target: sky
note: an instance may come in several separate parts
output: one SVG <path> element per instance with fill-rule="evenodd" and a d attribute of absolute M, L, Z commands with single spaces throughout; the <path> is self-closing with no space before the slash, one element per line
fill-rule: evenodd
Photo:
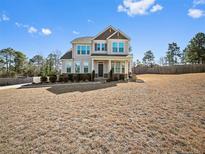
<path fill-rule="evenodd" d="M 205 0 L 0 0 L 0 49 L 6 48 L 10 47 L 23 52 L 30 58 L 36 54 L 40 54 L 46 57 L 47 55 L 55 50 L 60 50 L 63 55 L 71 46 L 70 42 L 76 37 L 87 36 L 94 36 L 103 30 L 108 26 L 111 25 L 127 34 L 131 39 L 132 52 L 134 57 L 134 60 L 139 59 L 141 60 L 145 51 L 152 50 L 154 53 L 156 61 L 166 53 L 168 47 L 168 43 L 177 42 L 181 49 L 185 48 L 189 41 L 197 32 L 201 32 L 205 33 Z"/>

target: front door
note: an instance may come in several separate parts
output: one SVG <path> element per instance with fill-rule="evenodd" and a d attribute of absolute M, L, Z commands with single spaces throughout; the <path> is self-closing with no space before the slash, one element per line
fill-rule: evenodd
<path fill-rule="evenodd" d="M 99 63 L 98 66 L 98 75 L 99 77 L 103 77 L 103 63 Z"/>

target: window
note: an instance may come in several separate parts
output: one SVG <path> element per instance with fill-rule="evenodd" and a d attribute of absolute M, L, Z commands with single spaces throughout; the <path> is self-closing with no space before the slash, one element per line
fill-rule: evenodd
<path fill-rule="evenodd" d="M 120 62 L 116 62 L 115 71 L 116 73 L 120 73 Z"/>
<path fill-rule="evenodd" d="M 82 48 L 81 53 L 83 55 L 87 54 L 86 53 L 86 46 L 81 46 L 81 50 Z"/>
<path fill-rule="evenodd" d="M 107 51 L 107 44 L 106 43 L 102 43 L 102 51 Z"/>
<path fill-rule="evenodd" d="M 86 45 L 77 45 L 77 54 L 80 55 L 80 54 L 83 55 L 87 55 L 85 54 L 89 55 L 90 53 L 90 46 Z"/>
<path fill-rule="evenodd" d="M 90 46 L 87 46 L 87 55 L 91 54 L 90 53 Z"/>
<path fill-rule="evenodd" d="M 75 73 L 80 73 L 80 62 L 75 62 Z"/>
<path fill-rule="evenodd" d="M 68 62 L 67 66 L 66 70 L 67 68 L 67 73 L 71 73 L 71 63 L 69 63 Z"/>
<path fill-rule="evenodd" d="M 125 73 L 125 63 L 123 62 L 121 66 L 122 68 L 122 73 Z"/>
<path fill-rule="evenodd" d="M 100 43 L 95 43 L 95 51 L 100 51 Z"/>
<path fill-rule="evenodd" d="M 88 62 L 84 62 L 84 73 L 88 73 Z"/>
<path fill-rule="evenodd" d="M 119 52 L 124 52 L 124 44 L 125 43 L 121 42 L 119 44 Z"/>
<path fill-rule="evenodd" d="M 118 49 L 116 41 L 115 43 L 114 41 L 112 45 L 113 51 L 114 52 L 118 52 Z"/>
<path fill-rule="evenodd" d="M 97 51 L 100 51 L 100 43 L 97 43 Z"/>
<path fill-rule="evenodd" d="M 81 50 L 81 46 L 79 44 L 77 47 L 77 54 L 80 54 Z"/>

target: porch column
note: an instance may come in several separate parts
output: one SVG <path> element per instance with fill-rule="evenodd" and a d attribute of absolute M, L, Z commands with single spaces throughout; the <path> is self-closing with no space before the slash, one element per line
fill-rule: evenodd
<path fill-rule="evenodd" d="M 109 60 L 108 63 L 108 74 L 110 72 L 111 68 L 111 60 Z"/>
<path fill-rule="evenodd" d="M 94 69 L 94 59 L 92 57 L 91 64 L 91 74 Z"/>
<path fill-rule="evenodd" d="M 125 60 L 125 70 L 126 78 L 128 79 L 129 78 L 128 73 L 129 73 L 128 68 L 129 70 L 128 66 L 128 62 L 129 61 Z"/>
<path fill-rule="evenodd" d="M 129 60 L 129 72 L 133 73 L 132 72 L 132 62 L 133 61 Z"/>

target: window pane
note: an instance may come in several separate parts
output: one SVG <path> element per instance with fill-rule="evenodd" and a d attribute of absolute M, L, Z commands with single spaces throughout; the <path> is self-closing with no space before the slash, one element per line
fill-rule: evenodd
<path fill-rule="evenodd" d="M 80 62 L 75 62 L 75 71 L 76 73 L 80 73 Z"/>
<path fill-rule="evenodd" d="M 125 66 L 124 61 L 121 66 L 122 66 L 122 73 L 125 73 Z"/>
<path fill-rule="evenodd" d="M 125 43 L 121 42 L 119 44 L 119 52 L 124 52 L 124 44 Z"/>
<path fill-rule="evenodd" d="M 86 53 L 86 46 L 82 46 L 81 49 L 82 47 L 82 51 L 81 51 L 84 56 Z"/>
<path fill-rule="evenodd" d="M 88 73 L 88 62 L 84 62 L 84 73 Z"/>
<path fill-rule="evenodd" d="M 80 54 L 81 46 L 78 45 L 77 48 L 77 54 Z"/>
<path fill-rule="evenodd" d="M 116 73 L 120 73 L 120 62 L 117 62 L 116 65 L 115 69 L 116 67 L 115 71 Z"/>
<path fill-rule="evenodd" d="M 100 43 L 97 43 L 97 51 L 100 51 Z"/>
<path fill-rule="evenodd" d="M 87 53 L 89 56 L 90 52 L 90 46 L 87 46 Z"/>
<path fill-rule="evenodd" d="M 105 45 L 106 44 L 102 43 L 102 51 L 105 51 Z"/>
<path fill-rule="evenodd" d="M 95 43 L 95 51 L 97 51 L 97 43 Z"/>
<path fill-rule="evenodd" d="M 66 70 L 67 68 L 67 73 L 71 73 L 71 63 L 69 63 L 68 62 L 67 66 Z"/>
<path fill-rule="evenodd" d="M 112 45 L 113 49 L 113 52 L 117 52 L 117 43 L 115 42 L 114 41 Z"/>

